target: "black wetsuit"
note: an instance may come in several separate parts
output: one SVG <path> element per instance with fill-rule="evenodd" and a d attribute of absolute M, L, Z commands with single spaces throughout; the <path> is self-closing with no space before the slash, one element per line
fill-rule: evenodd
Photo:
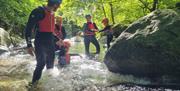
<path fill-rule="evenodd" d="M 35 43 L 34 41 L 35 48 L 35 52 L 37 64 L 34 72 L 33 75 L 32 83 L 36 82 L 37 81 L 41 78 L 42 71 L 44 68 L 46 64 L 46 68 L 49 69 L 54 67 L 54 62 L 55 50 L 54 41 L 54 37 L 52 32 L 40 32 L 39 25 L 39 21 L 43 20 L 45 16 L 45 8 L 43 7 L 39 7 L 35 9 L 34 9 L 31 13 L 29 17 L 29 19 L 26 26 L 25 32 L 25 36 L 27 44 L 28 47 L 32 47 L 31 38 L 32 34 L 32 30 L 35 30 Z"/>
<path fill-rule="evenodd" d="M 107 26 L 102 30 L 98 32 L 105 32 L 105 33 L 107 37 L 107 48 L 111 47 L 110 46 L 110 42 L 111 42 L 113 38 L 113 34 L 111 30 L 111 26 L 109 25 Z"/>
<path fill-rule="evenodd" d="M 95 35 L 94 31 L 93 31 L 88 27 L 88 23 L 92 23 L 90 22 L 86 23 L 85 23 L 83 27 L 84 36 L 84 40 L 85 50 L 86 55 L 87 55 L 91 54 L 89 52 L 89 46 L 91 42 L 94 46 L 95 44 L 96 50 L 96 54 L 99 54 L 100 52 L 100 47 L 99 43 L 96 38 Z M 98 29 L 95 23 L 93 23 L 94 27 L 94 28 L 98 30 Z M 86 34 L 87 31 L 89 34 Z"/>

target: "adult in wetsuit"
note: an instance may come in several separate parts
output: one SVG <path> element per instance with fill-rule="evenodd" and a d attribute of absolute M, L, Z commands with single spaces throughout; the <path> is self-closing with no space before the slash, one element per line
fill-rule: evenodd
<path fill-rule="evenodd" d="M 86 15 L 85 17 L 87 21 L 87 23 L 84 23 L 83 28 L 84 38 L 85 52 L 85 53 L 88 57 L 90 55 L 89 50 L 89 46 L 91 42 L 94 46 L 95 44 L 96 49 L 96 53 L 94 54 L 99 54 L 100 52 L 100 47 L 99 43 L 96 38 L 95 33 L 96 32 L 98 32 L 98 29 L 95 23 L 93 23 L 91 19 L 91 15 Z"/>
<path fill-rule="evenodd" d="M 54 66 L 54 55 L 55 57 L 54 48 L 55 50 L 54 43 L 54 39 L 53 34 L 55 26 L 54 13 L 59 7 L 62 1 L 63 0 L 48 0 L 48 4 L 47 5 L 43 7 L 39 7 L 33 10 L 30 15 L 26 26 L 25 33 L 26 43 L 27 41 L 27 47 L 28 53 L 34 56 L 33 52 L 35 52 L 36 57 L 36 61 L 37 61 L 36 67 L 34 71 L 32 80 L 32 84 L 36 83 L 40 79 L 42 74 L 42 70 L 43 70 L 45 66 L 45 64 L 47 69 L 52 69 Z M 32 45 L 31 38 L 32 34 L 32 30 L 36 30 L 35 39 L 34 46 L 35 44 L 35 51 Z"/>

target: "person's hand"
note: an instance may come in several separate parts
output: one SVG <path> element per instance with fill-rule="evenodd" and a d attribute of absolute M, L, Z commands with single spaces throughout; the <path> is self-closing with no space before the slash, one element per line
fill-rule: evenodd
<path fill-rule="evenodd" d="M 96 29 L 92 29 L 92 31 L 97 32 L 99 31 Z"/>
<path fill-rule="evenodd" d="M 56 45 L 60 46 L 59 47 L 63 46 L 63 40 L 62 39 L 58 39 L 60 40 L 56 42 Z"/>
<path fill-rule="evenodd" d="M 27 51 L 31 56 L 34 56 L 34 51 L 35 51 L 33 47 L 29 47 L 28 46 Z"/>

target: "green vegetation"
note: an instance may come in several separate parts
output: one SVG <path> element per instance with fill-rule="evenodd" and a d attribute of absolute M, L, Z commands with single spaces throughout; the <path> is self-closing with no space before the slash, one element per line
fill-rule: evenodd
<path fill-rule="evenodd" d="M 82 24 L 86 21 L 84 17 L 86 14 L 90 14 L 93 16 L 93 20 L 101 30 L 102 28 L 101 20 L 105 17 L 109 18 L 110 24 L 117 25 L 116 32 L 124 30 L 124 28 L 133 22 L 144 16 L 157 9 L 176 9 L 179 14 L 180 10 L 180 0 L 63 0 L 61 7 L 55 15 L 62 15 L 64 19 L 63 23 L 65 27 L 68 32 L 68 37 L 74 36 L 78 31 L 81 31 Z M 0 0 L 0 27 L 6 30 L 9 34 L 4 38 L 9 37 L 9 40 L 14 46 L 21 42 L 21 40 L 24 36 L 24 31 L 29 15 L 33 9 L 39 6 L 45 5 L 47 0 Z M 17 69 L 10 74 L 1 77 L 0 90 L 7 91 L 11 91 L 18 88 L 18 91 L 26 91 L 26 87 L 28 83 L 26 80 L 21 80 L 21 78 L 30 80 L 29 75 L 26 70 L 23 70 L 25 67 L 26 64 L 20 64 L 23 66 L 15 66 Z M 123 75 L 113 76 L 107 77 L 107 82 L 111 83 L 128 82 L 137 83 L 148 84 L 150 83 L 146 78 L 140 79 L 134 77 L 130 75 L 121 76 Z M 70 48 L 70 53 L 84 53 L 84 44 L 78 43 L 76 45 Z M 101 44 L 101 52 L 98 58 L 98 61 L 102 62 L 103 58 L 105 54 L 105 49 L 103 48 L 103 44 Z M 178 45 L 179 41 L 174 40 L 174 45 L 167 48 L 172 49 L 176 52 L 174 53 L 179 53 L 177 49 L 178 49 Z M 169 67 L 173 64 L 172 68 L 176 66 L 176 62 L 169 62 L 168 66 L 163 68 Z M 90 50 L 92 53 L 95 52 L 95 47 L 90 44 Z M 103 79 L 98 75 L 93 77 L 99 81 Z M 7 63 L 0 63 L 0 66 L 5 68 L 5 66 L 1 64 L 9 64 Z M 115 52 L 120 47 L 119 45 L 118 48 L 114 48 Z M 98 33 L 97 35 L 99 40 L 100 33 Z M 6 65 L 7 69 L 12 66 Z M 172 45 L 173 43 L 169 42 L 169 45 Z M 161 39 L 158 35 L 157 39 Z M 5 72 L 3 68 L 1 72 Z M 158 69 L 162 68 L 159 65 Z M 22 72 L 18 69 L 20 69 L 25 72 Z M 125 53 L 124 49 L 123 49 L 123 54 Z M 169 73 L 176 71 L 169 71 Z M 36 91 L 45 91 L 43 90 L 38 90 Z M 163 71 L 160 70 L 159 74 Z M 143 41 L 142 39 L 138 41 Z M 133 48 L 133 52 L 134 50 L 136 48 Z M 156 61 L 156 65 L 157 63 L 159 61 Z M 150 68 L 155 68 L 154 66 Z M 15 89 L 11 89 L 11 87 L 14 88 Z M 173 29 L 177 27 L 171 28 Z M 163 39 L 165 39 L 166 35 Z M 151 57 L 154 58 L 155 56 Z M 171 37 L 174 38 L 174 36 Z M 139 67 L 141 66 L 136 66 Z M 178 69 L 179 65 L 177 68 Z M 44 87 L 39 87 L 42 88 Z"/>
<path fill-rule="evenodd" d="M 120 24 L 118 23 L 128 24 L 147 14 L 156 9 L 174 8 L 175 4 L 180 0 L 64 0 L 61 8 L 59 13 L 65 17 L 67 21 L 72 22 L 72 21 L 76 24 L 81 26 L 85 21 L 84 16 L 86 14 L 91 14 L 93 15 L 93 19 L 101 28 L 101 22 L 102 18 L 106 17 L 109 18 L 112 24 Z M 158 3 L 153 7 L 155 1 L 158 1 Z"/>
<path fill-rule="evenodd" d="M 174 8 L 176 3 L 180 1 L 178 0 L 63 0 L 61 7 L 57 13 L 58 14 L 62 15 L 64 18 L 64 22 L 66 25 L 66 29 L 69 31 L 73 31 L 77 30 L 76 26 L 83 26 L 81 25 L 85 22 L 84 15 L 87 14 L 92 14 L 93 16 L 93 21 L 95 21 L 100 28 L 102 27 L 101 22 L 102 18 L 106 17 L 109 18 L 112 24 L 120 24 L 118 23 L 124 24 L 128 24 L 149 13 L 155 9 L 157 9 Z M 46 4 L 46 0 L 1 0 L 0 3 L 0 27 L 4 28 L 9 32 L 11 36 L 17 35 L 21 37 L 23 37 L 23 31 L 25 27 L 28 17 L 32 9 L 36 7 L 41 5 Z M 76 25 L 75 28 L 72 26 Z"/>
<path fill-rule="evenodd" d="M 1 15 L 0 13 L 0 27 L 5 28 L 5 30 L 12 31 L 13 31 L 13 33 L 18 35 L 21 36 L 24 34 L 22 32 L 27 21 L 28 17 L 29 14 L 31 10 L 35 7 L 40 4 L 39 0 L 11 0 L 5 1 L 7 0 L 1 0 L 0 3 L 0 9 L 1 7 L 0 11 Z"/>

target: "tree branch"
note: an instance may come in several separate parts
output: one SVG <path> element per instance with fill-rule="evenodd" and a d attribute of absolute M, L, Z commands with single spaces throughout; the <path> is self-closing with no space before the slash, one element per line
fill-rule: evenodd
<path fill-rule="evenodd" d="M 150 11 L 152 11 L 151 8 L 148 7 L 148 3 L 144 2 L 143 0 L 139 0 L 144 6 L 146 8 Z"/>

